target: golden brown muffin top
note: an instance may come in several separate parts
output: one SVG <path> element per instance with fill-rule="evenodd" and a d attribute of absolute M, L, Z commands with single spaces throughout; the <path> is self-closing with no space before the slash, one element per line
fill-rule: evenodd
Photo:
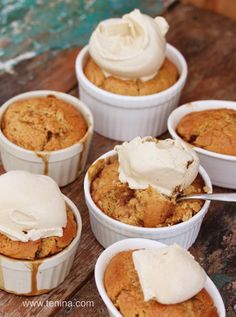
<path fill-rule="evenodd" d="M 132 258 L 132 250 L 128 251 L 124 251 L 117 254 L 111 259 L 105 271 L 104 278 L 104 283 L 107 294 L 116 307 L 124 317 L 135 317 L 133 316 L 145 317 L 218 317 L 217 311 L 211 298 L 205 289 L 202 290 L 192 298 L 184 302 L 172 305 L 163 305 L 154 300 L 144 301 L 142 289 L 139 280 L 138 275 L 135 269 Z"/>
<path fill-rule="evenodd" d="M 171 61 L 166 58 L 164 61 L 162 66 L 154 78 L 147 81 L 143 81 L 139 79 L 133 80 L 124 80 L 111 76 L 105 77 L 105 76 L 102 70 L 94 61 L 91 57 L 89 57 L 85 66 L 84 71 L 87 78 L 96 86 L 112 93 L 123 95 L 132 96 L 141 96 L 148 95 L 160 92 L 170 87 L 177 81 L 179 76 L 178 71 L 176 67 Z"/>
<path fill-rule="evenodd" d="M 0 233 L 0 254 L 16 259 L 25 260 L 33 260 L 42 259 L 49 256 L 53 255 L 61 251 L 69 245 L 75 237 L 77 232 L 77 224 L 73 213 L 67 206 L 67 224 L 63 231 L 63 237 L 54 236 L 26 242 L 16 241 L 11 239 L 5 235 Z"/>
<path fill-rule="evenodd" d="M 195 146 L 211 151 L 223 154 L 230 155 L 236 155 L 236 111 L 232 109 L 227 109 L 223 108 L 219 109 L 205 110 L 197 112 L 192 112 L 182 118 L 178 124 L 176 131 L 185 141 L 190 143 Z"/>
<path fill-rule="evenodd" d="M 202 200 L 191 200 L 181 201 L 177 203 L 172 199 L 158 192 L 151 187 L 143 190 L 134 190 L 129 188 L 127 183 L 121 183 L 119 180 L 119 172 L 118 174 L 119 163 L 116 157 L 105 160 L 100 160 L 90 167 L 89 173 L 91 180 L 91 196 L 95 203 L 104 213 L 113 218 L 127 224 L 143 227 L 148 227 L 152 228 L 173 225 L 189 219 L 200 210 L 203 204 Z M 190 194 L 203 192 L 204 182 L 199 174 L 193 183 L 193 184 L 184 190 L 183 194 Z"/>
<path fill-rule="evenodd" d="M 71 105 L 53 96 L 49 96 L 47 97 L 31 98 L 14 102 L 8 107 L 3 116 L 1 124 L 1 128 L 5 136 L 12 142 L 19 146 L 29 150 L 38 151 L 54 151 L 66 148 L 76 143 L 83 138 L 87 130 L 87 124 L 81 113 Z"/>

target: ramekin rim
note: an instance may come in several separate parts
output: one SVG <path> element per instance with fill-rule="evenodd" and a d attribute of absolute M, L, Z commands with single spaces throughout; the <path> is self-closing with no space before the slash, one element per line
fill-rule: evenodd
<path fill-rule="evenodd" d="M 85 75 L 81 66 L 83 57 L 88 53 L 88 45 L 85 45 L 78 54 L 75 63 L 76 75 L 79 82 L 79 77 L 85 82 L 88 87 L 96 93 L 112 99 L 118 101 L 130 101 L 137 102 L 150 101 L 154 100 L 158 97 L 162 97 L 169 96 L 171 92 L 177 88 L 182 86 L 186 80 L 188 72 L 188 68 L 187 63 L 182 53 L 176 48 L 172 44 L 167 43 L 167 51 L 172 51 L 178 59 L 182 69 L 179 77 L 175 84 L 161 92 L 149 95 L 141 96 L 131 96 L 121 95 L 109 92 L 98 87 L 89 81 Z M 125 108 L 126 107 L 122 102 L 119 107 Z M 152 106 L 150 105 L 146 105 L 147 108 Z"/>
<path fill-rule="evenodd" d="M 0 259 L 2 258 L 12 263 L 19 263 L 24 264 L 35 263 L 40 262 L 40 265 L 47 263 L 54 262 L 55 260 L 60 258 L 66 255 L 66 253 L 70 252 L 70 250 L 74 248 L 79 240 L 80 240 L 82 231 L 82 219 L 78 208 L 71 199 L 66 196 L 66 195 L 62 194 L 65 201 L 69 206 L 72 210 L 73 214 L 75 215 L 77 226 L 77 232 L 75 237 L 74 238 L 67 247 L 58 253 L 55 254 L 49 257 L 44 258 L 40 259 L 32 260 L 16 259 L 0 254 Z M 6 267 L 1 262 L 0 266 Z"/>
<path fill-rule="evenodd" d="M 154 234 L 161 233 L 172 232 L 178 228 L 178 229 L 187 227 L 197 220 L 197 219 L 202 217 L 206 212 L 211 202 L 208 200 L 205 201 L 199 212 L 189 219 L 180 223 L 175 224 L 175 225 L 157 228 L 146 228 L 132 225 L 124 223 L 118 220 L 112 218 L 107 215 L 98 207 L 96 205 L 91 196 L 90 189 L 90 183 L 88 175 L 88 171 L 87 170 L 84 180 L 84 190 L 85 198 L 93 208 L 93 212 L 100 218 L 104 220 L 108 223 L 113 227 L 125 229 L 130 231 L 133 233 Z M 204 184 L 210 188 L 210 192 L 212 192 L 212 184 L 209 176 L 205 170 L 201 165 L 199 168 L 199 172 L 203 179 L 206 184 Z M 92 165 L 96 163 L 98 160 L 110 157 L 116 154 L 114 150 L 112 150 L 107 152 L 95 160 Z"/>
<path fill-rule="evenodd" d="M 53 151 L 35 151 L 26 149 L 15 144 L 8 139 L 3 133 L 0 126 L 0 140 L 7 145 L 15 150 L 28 155 L 35 155 L 35 153 L 42 154 L 46 154 L 44 155 L 50 154 L 50 157 L 63 154 L 72 151 L 83 143 L 83 140 L 87 139 L 89 135 L 93 133 L 94 123 L 92 112 L 84 102 L 77 98 L 73 96 L 63 92 L 52 90 L 35 90 L 29 91 L 17 95 L 9 99 L 1 105 L 0 112 L 0 121 L 1 123 L 1 118 L 3 114 L 6 110 L 11 104 L 15 100 L 19 97 L 27 97 L 27 96 L 35 93 L 36 98 L 38 93 L 47 94 L 52 94 L 54 93 L 66 96 L 66 98 L 72 98 L 76 103 L 77 101 L 86 113 L 86 115 L 82 114 L 87 124 L 88 128 L 84 136 L 76 143 L 68 147 L 61 149 Z M 33 96 L 29 98 L 35 98 Z M 88 116 L 89 120 L 88 119 L 86 116 Z"/>
<path fill-rule="evenodd" d="M 124 239 L 116 242 L 106 248 L 99 256 L 96 262 L 95 267 L 94 273 L 96 285 L 99 293 L 107 308 L 117 317 L 123 317 L 116 308 L 109 297 L 105 289 L 103 281 L 104 280 L 99 271 L 105 269 L 105 264 L 102 263 L 103 259 L 110 253 L 113 257 L 114 255 L 122 251 L 112 252 L 110 251 L 117 248 L 116 247 L 124 244 L 128 248 L 125 250 L 133 250 L 135 247 L 129 247 L 134 241 L 141 244 L 140 248 L 148 248 L 141 245 L 145 244 L 155 245 L 161 247 L 159 248 L 167 246 L 164 243 L 154 240 L 142 238 L 130 238 L 128 239 Z M 218 289 L 214 283 L 207 274 L 207 280 L 205 285 L 206 287 L 207 283 L 209 288 L 216 293 L 217 299 L 211 297 L 220 316 L 221 317 L 225 317 L 225 306 L 221 295 Z"/>
<path fill-rule="evenodd" d="M 190 105 L 196 107 L 198 103 L 199 104 L 203 105 L 207 103 L 216 103 L 235 104 L 235 112 L 236 110 L 236 103 L 235 101 L 225 100 L 220 100 L 211 99 L 207 100 L 198 100 L 189 102 L 181 105 L 172 111 L 168 118 L 167 123 L 168 130 L 171 135 L 174 139 L 176 139 L 184 141 L 176 132 L 174 127 L 173 126 L 173 118 L 175 118 L 175 115 L 179 113 L 181 110 L 190 108 Z M 228 155 L 215 152 L 207 150 L 204 149 L 199 147 L 193 146 L 193 149 L 197 152 L 203 154 L 207 156 L 216 158 L 229 161 L 236 161 L 236 156 L 232 155 Z M 221 109 L 218 107 L 214 108 L 210 108 L 206 106 L 205 110 L 210 109 Z M 197 111 L 195 107 L 192 111 Z M 188 113 L 186 113 L 180 118 L 182 118 Z M 198 111 L 204 111 L 202 109 Z"/>

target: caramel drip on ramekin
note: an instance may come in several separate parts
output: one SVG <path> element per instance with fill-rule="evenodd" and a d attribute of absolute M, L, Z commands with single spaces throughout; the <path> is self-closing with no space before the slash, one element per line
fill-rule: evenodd
<path fill-rule="evenodd" d="M 47 153 L 48 154 L 44 153 L 46 154 L 40 152 L 36 152 L 36 156 L 42 159 L 42 160 L 44 164 L 44 175 L 48 175 L 49 173 L 49 154 Z"/>
<path fill-rule="evenodd" d="M 38 290 L 37 281 L 38 268 L 42 262 L 43 261 L 36 261 L 30 262 L 31 276 L 31 291 L 27 293 L 15 292 L 11 290 L 6 289 L 5 286 L 4 280 L 3 271 L 1 263 L 1 257 L 0 259 L 0 289 L 12 294 L 19 295 L 29 296 L 33 296 L 47 293 L 51 290 L 49 289 L 42 289 Z M 15 260 L 13 259 L 12 259 L 13 261 Z"/>
<path fill-rule="evenodd" d="M 78 142 L 82 145 L 82 151 L 78 154 L 80 155 L 77 169 L 78 171 L 78 175 L 80 175 L 83 170 L 84 166 L 83 166 L 84 164 L 85 156 L 87 152 L 88 148 L 89 140 L 90 137 L 87 133 L 84 138 Z"/>
<path fill-rule="evenodd" d="M 38 291 L 37 280 L 38 269 L 42 262 L 40 261 L 34 261 L 32 262 L 31 263 L 31 294 L 37 294 Z"/>

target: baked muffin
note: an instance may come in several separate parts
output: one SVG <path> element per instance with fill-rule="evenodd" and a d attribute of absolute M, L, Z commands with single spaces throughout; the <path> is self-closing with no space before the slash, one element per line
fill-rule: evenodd
<path fill-rule="evenodd" d="M 176 66 L 166 56 L 166 41 L 165 36 L 169 28 L 167 21 L 162 17 L 153 18 L 140 12 L 137 8 L 131 12 L 119 18 L 105 20 L 100 22 L 90 37 L 88 48 L 89 52 L 89 56 L 84 67 L 84 73 L 91 82 L 98 87 L 112 93 L 128 96 L 143 96 L 158 93 L 172 86 L 178 80 L 179 74 Z"/>
<path fill-rule="evenodd" d="M 223 108 L 221 109 L 204 110 L 202 111 L 192 112 L 183 117 L 178 124 L 176 130 L 181 138 L 195 146 L 211 151 L 223 154 L 230 155 L 236 155 L 236 110 Z"/>
<path fill-rule="evenodd" d="M 186 221 L 195 215 L 200 210 L 203 205 L 203 201 L 199 200 L 189 200 L 177 202 L 172 198 L 160 193 L 150 186 L 146 189 L 139 189 L 137 190 L 129 188 L 128 183 L 122 183 L 119 179 L 119 163 L 117 157 L 115 156 L 104 160 L 100 160 L 90 167 L 89 172 L 89 177 L 91 181 L 91 196 L 96 205 L 106 214 L 111 217 L 124 223 L 136 226 L 153 228 L 174 225 L 181 222 Z M 198 175 L 191 185 L 184 189 L 183 193 L 184 195 L 204 192 L 204 182 L 200 175 Z"/>
<path fill-rule="evenodd" d="M 73 212 L 66 202 L 57 184 L 50 177 L 42 175 L 34 174 L 24 171 L 11 171 L 0 175 L 0 254 L 16 259 L 27 260 L 35 260 L 44 258 L 50 256 L 59 252 L 68 246 L 75 237 L 77 233 L 77 224 Z"/>
<path fill-rule="evenodd" d="M 63 228 L 63 237 L 55 236 L 49 237 L 27 242 L 15 241 L 11 239 L 4 234 L 0 233 L 0 254 L 13 258 L 23 260 L 33 260 L 42 259 L 46 257 L 51 256 L 61 251 L 67 247 L 72 241 L 75 237 L 77 232 L 77 225 L 72 211 L 67 207 L 67 223 L 65 228 Z"/>
<path fill-rule="evenodd" d="M 205 289 L 201 290 L 199 293 L 189 300 L 177 304 L 167 305 L 161 304 L 154 300 L 144 301 L 142 289 L 139 280 L 137 272 L 136 272 L 132 258 L 132 251 L 123 251 L 113 257 L 107 266 L 104 276 L 104 283 L 107 294 L 116 307 L 124 317 L 133 317 L 137 316 L 142 317 L 189 317 L 217 317 L 218 314 L 211 298 Z"/>
<path fill-rule="evenodd" d="M 86 133 L 88 127 L 84 118 L 78 110 L 77 110 L 71 105 L 53 96 L 46 97 L 33 98 L 17 101 L 11 104 L 4 113 L 1 123 L 1 130 L 8 140 L 19 146 L 28 150 L 37 151 L 53 151 L 66 148 L 80 141 Z"/>
<path fill-rule="evenodd" d="M 177 81 L 179 76 L 178 71 L 176 67 L 169 59 L 165 58 L 164 62 L 156 75 L 152 79 L 145 81 L 140 80 L 142 79 L 128 80 L 123 80 L 119 78 L 112 76 L 106 76 L 102 70 L 95 62 L 90 56 L 84 68 L 84 72 L 88 79 L 96 86 L 112 93 L 123 95 L 132 96 L 141 96 L 154 94 L 165 90 L 173 85 Z"/>

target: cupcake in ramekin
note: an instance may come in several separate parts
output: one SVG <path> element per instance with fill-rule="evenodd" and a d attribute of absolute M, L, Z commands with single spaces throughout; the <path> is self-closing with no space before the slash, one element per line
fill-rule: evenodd
<path fill-rule="evenodd" d="M 19 295 L 31 296 L 46 293 L 57 286 L 64 281 L 70 270 L 81 235 L 82 223 L 79 211 L 70 199 L 63 195 L 54 180 L 47 176 L 34 174 L 24 171 L 12 171 L 0 176 L 0 289 Z"/>
<path fill-rule="evenodd" d="M 195 241 L 199 232 L 201 224 L 209 206 L 209 201 L 193 200 L 177 201 L 178 195 L 185 195 L 207 191 L 212 192 L 211 182 L 206 172 L 199 164 L 199 160 L 195 152 L 185 143 L 171 139 L 159 140 L 149 137 L 142 138 L 137 137 L 131 141 L 115 147 L 115 151 L 110 151 L 99 158 L 89 169 L 85 177 L 84 185 L 85 197 L 89 211 L 92 230 L 98 241 L 105 247 L 119 240 L 130 237 L 149 238 L 168 244 L 175 242 L 188 249 Z"/>
<path fill-rule="evenodd" d="M 136 9 L 120 18 L 110 19 L 101 22 L 92 34 L 88 46 L 84 47 L 77 57 L 76 64 L 76 71 L 79 87 L 80 98 L 90 107 L 95 119 L 95 131 L 107 137 L 117 140 L 129 140 L 138 135 L 142 136 L 149 135 L 154 136 L 159 135 L 166 130 L 166 121 L 170 112 L 176 107 L 187 76 L 187 66 L 184 58 L 178 50 L 166 42 L 165 36 L 169 27 L 164 18 L 158 17 L 154 19 Z"/>
<path fill-rule="evenodd" d="M 232 101 L 216 100 L 203 100 L 189 103 L 181 106 L 172 112 L 168 119 L 168 128 L 169 132 L 174 139 L 183 140 L 191 144 L 196 152 L 198 153 L 202 166 L 206 169 L 209 174 L 213 184 L 218 186 L 236 189 L 236 106 L 236 102 Z"/>
<path fill-rule="evenodd" d="M 97 261 L 95 268 L 95 278 L 97 289 L 107 308 L 109 313 L 113 317 L 144 316 L 149 317 L 153 316 L 164 317 L 168 316 L 195 317 L 225 317 L 225 307 L 219 292 L 214 284 L 190 253 L 176 245 L 167 246 L 159 242 L 145 239 L 127 239 L 116 243 L 107 248 L 100 256 Z"/>
<path fill-rule="evenodd" d="M 91 112 L 81 101 L 74 97 L 64 93 L 47 90 L 24 93 L 12 98 L 2 105 L 0 111 L 0 144 L 3 166 L 6 171 L 17 170 L 24 170 L 38 174 L 43 174 L 48 175 L 54 179 L 59 186 L 64 186 L 74 181 L 84 168 L 93 132 L 93 118 Z"/>

